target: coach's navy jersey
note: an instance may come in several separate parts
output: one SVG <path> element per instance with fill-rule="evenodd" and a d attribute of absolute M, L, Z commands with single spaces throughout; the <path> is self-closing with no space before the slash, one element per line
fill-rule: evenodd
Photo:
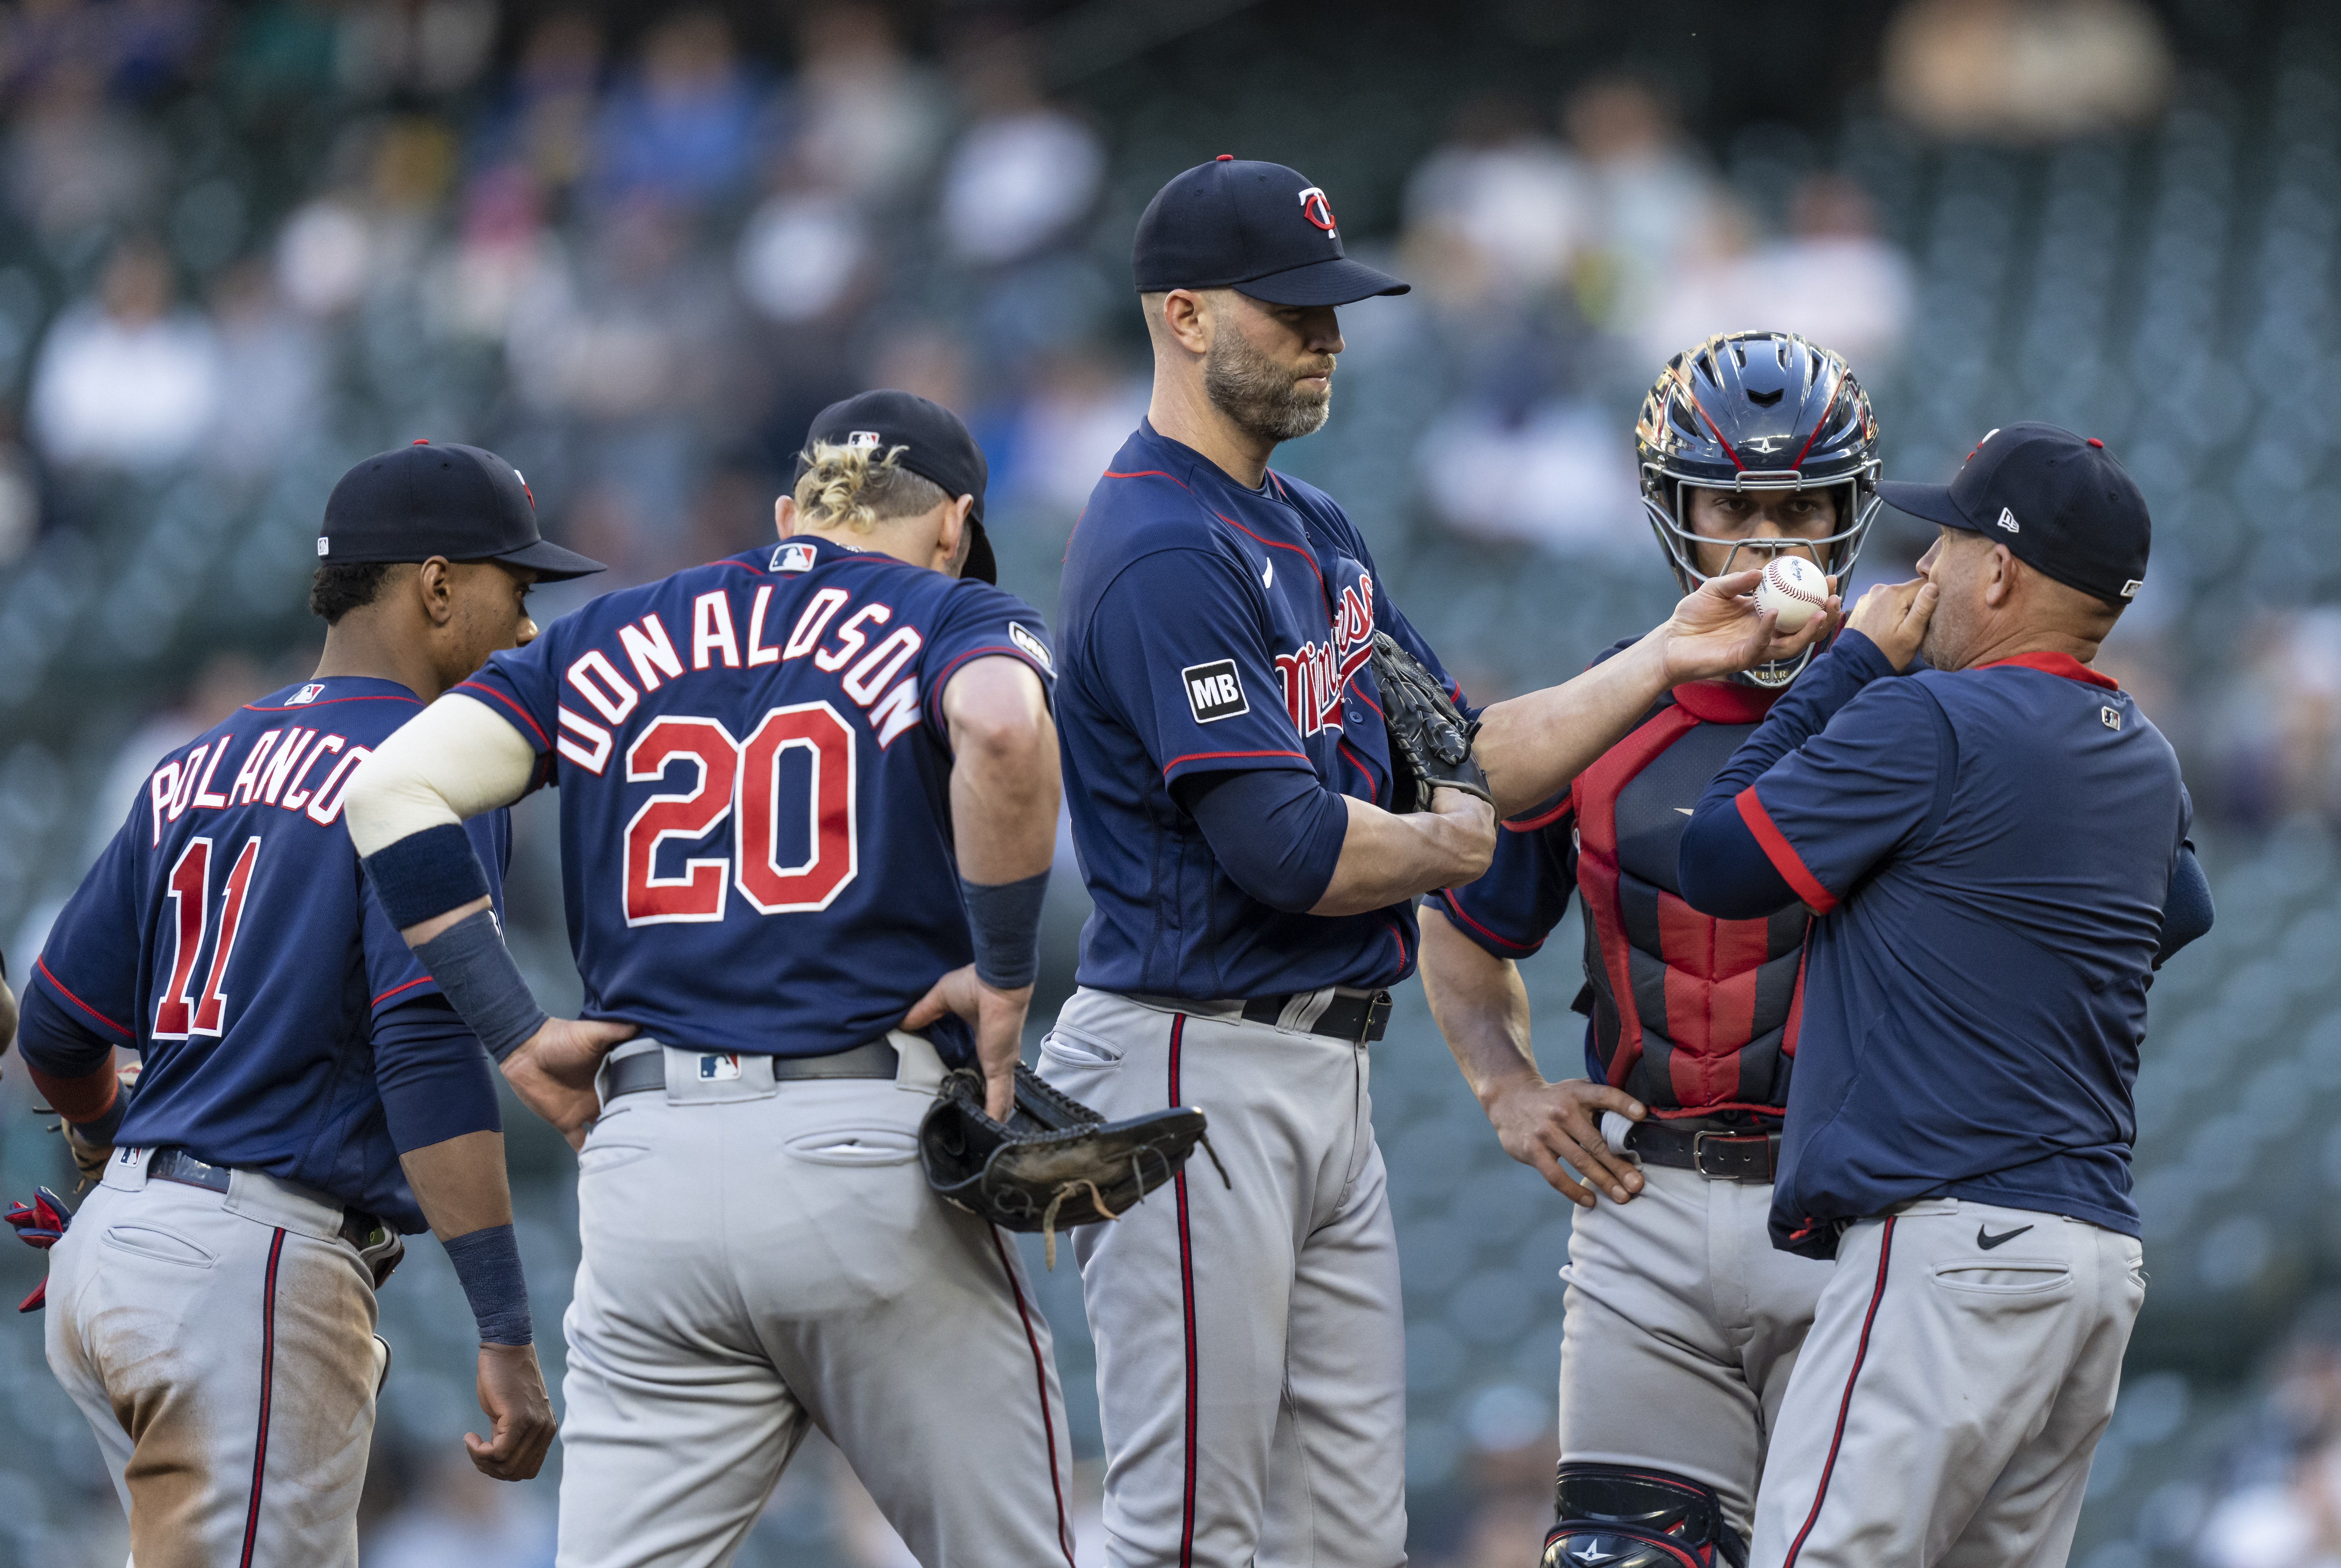
<path fill-rule="evenodd" d="M 972 961 L 951 842 L 944 687 L 957 668 L 981 655 L 1012 656 L 1050 684 L 1055 674 L 1041 616 L 1011 594 L 805 534 L 593 601 L 456 688 L 505 717 L 540 754 L 539 779 L 560 786 L 566 916 L 590 1014 L 630 1022 L 667 1044 L 712 1051 L 822 1055 L 864 1044 L 894 1026 L 941 974 Z M 949 1018 L 933 1036 L 946 1060 L 964 1060 L 972 1040 Z"/>
<path fill-rule="evenodd" d="M 1397 984 L 1413 970 L 1416 928 L 1410 899 L 1373 913 L 1334 918 L 1280 912 L 1249 896 L 1219 864 L 1195 820 L 1173 800 L 1172 786 L 1187 774 L 1271 768 L 1307 772 L 1337 791 L 1385 805 L 1391 799 L 1389 746 L 1369 659 L 1375 630 L 1391 634 L 1453 691 L 1455 684 L 1390 603 L 1361 537 L 1335 503 L 1317 489 L 1271 472 L 1259 492 L 1240 486 L 1199 454 L 1141 424 L 1096 486 L 1067 553 L 1061 599 L 1065 675 L 1058 704 L 1074 842 L 1095 907 L 1084 932 L 1078 980 L 1099 989 L 1200 999 L 1265 995 L 1338 984 L 1369 988 Z"/>
<path fill-rule="evenodd" d="M 30 978 L 95 1036 L 141 1051 L 144 1070 L 115 1140 L 122 1146 L 180 1146 L 204 1159 L 297 1182 L 413 1230 L 423 1222 L 401 1174 L 376 1088 L 370 1028 L 375 1017 L 437 990 L 375 902 L 340 816 L 347 784 L 361 762 L 422 706 L 405 686 L 380 678 L 334 677 L 292 687 L 254 703 L 160 763 L 124 824 L 58 917 Z M 508 815 L 496 811 L 473 821 L 469 830 L 499 904 L 509 844 Z"/>
<path fill-rule="evenodd" d="M 2116 684 L 2065 654 L 2034 654 L 1965 671 L 1874 679 L 1738 796 L 1738 812 L 1783 877 L 1814 910 L 1802 1037 L 1771 1214 L 1775 1241 L 1802 1250 L 1834 1220 L 1874 1214 L 1904 1199 L 1936 1193 L 2081 1218 L 2135 1236 L 2139 1229 L 2130 1181 L 2134 1084 L 2166 895 L 2192 813 L 2174 752 Z M 1793 692 L 1768 721 L 1798 723 Z"/>
<path fill-rule="evenodd" d="M 1506 823 L 1489 871 L 1473 884 L 1432 894 L 1457 930 L 1496 958 L 1516 960 L 1536 953 L 1564 914 L 1572 889 L 1583 894 L 1587 1076 L 1633 1093 L 1662 1118 L 1737 1110 L 1773 1113 L 1786 1101 L 1800 1026 L 1799 975 L 1808 914 L 1796 902 L 1763 919 L 1718 920 L 1691 908 L 1682 898 L 1676 868 L 1689 810 L 1772 705 L 1777 693 L 1720 681 L 1677 686 L 1636 729 L 1585 770 L 1556 802 Z"/>

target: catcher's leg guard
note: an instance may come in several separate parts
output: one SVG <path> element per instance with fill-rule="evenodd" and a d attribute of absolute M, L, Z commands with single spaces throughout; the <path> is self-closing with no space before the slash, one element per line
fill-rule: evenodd
<path fill-rule="evenodd" d="M 1600 1464 L 1564 1463 L 1558 1471 L 1556 1483 L 1556 1525 L 1546 1539 L 1541 1568 L 1714 1568 L 1718 1563 L 1746 1568 L 1746 1543 L 1728 1527 L 1718 1494 L 1708 1486 L 1665 1473 Z"/>

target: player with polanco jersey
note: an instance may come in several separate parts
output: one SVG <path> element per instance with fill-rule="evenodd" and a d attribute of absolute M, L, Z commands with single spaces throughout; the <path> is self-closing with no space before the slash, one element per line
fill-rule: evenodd
<path fill-rule="evenodd" d="M 955 416 L 924 399 L 882 391 L 836 404 L 815 422 L 774 544 L 597 600 L 552 626 L 524 657 L 499 657 L 423 715 L 413 742 L 378 754 L 351 794 L 350 829 L 392 915 L 493 1053 L 534 1031 L 537 1014 L 478 906 L 457 819 L 558 784 L 567 915 L 589 1014 L 641 1029 L 595 1070 L 589 1053 L 523 1094 L 567 1131 L 597 1115 L 581 1150 L 582 1265 L 570 1313 L 560 1563 L 695 1565 L 730 1560 L 810 1422 L 832 1434 L 921 1562 L 1071 1562 L 1067 1437 L 1049 1339 L 1014 1253 L 992 1227 L 935 1199 L 917 1159 L 916 1130 L 948 1068 L 980 1065 L 1003 1113 L 1037 955 L 1038 901 L 1052 855 L 1059 786 L 1047 689 L 1055 674 L 1039 614 L 999 588 L 981 526 L 983 457 Z"/>

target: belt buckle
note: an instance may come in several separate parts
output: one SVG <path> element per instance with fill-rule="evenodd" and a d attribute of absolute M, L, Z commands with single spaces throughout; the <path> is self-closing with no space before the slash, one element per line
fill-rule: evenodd
<path fill-rule="evenodd" d="M 1762 1132 L 1751 1134 L 1701 1131 L 1693 1134 L 1693 1169 L 1704 1178 L 1741 1182 L 1758 1182 L 1770 1179 L 1769 1134 Z M 1718 1165 L 1711 1167 L 1708 1162 L 1710 1146 L 1721 1152 Z"/>
<path fill-rule="evenodd" d="M 1387 990 L 1378 990 L 1370 1000 L 1365 1014 L 1359 1043 L 1362 1044 L 1379 1040 L 1384 1036 L 1387 1022 L 1394 1007 L 1392 994 Z"/>

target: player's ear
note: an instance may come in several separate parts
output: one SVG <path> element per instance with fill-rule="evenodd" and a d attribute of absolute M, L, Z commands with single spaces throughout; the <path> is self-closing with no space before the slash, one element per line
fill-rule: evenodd
<path fill-rule="evenodd" d="M 453 568 L 445 557 L 433 555 L 417 567 L 414 582 L 419 604 L 427 621 L 433 627 L 443 627 L 452 620 L 453 613 Z"/>
<path fill-rule="evenodd" d="M 1987 606 L 1996 609 L 2005 606 L 2015 593 L 2020 564 L 2004 544 L 1996 544 L 1991 547 L 1989 574 L 1983 596 Z"/>
<path fill-rule="evenodd" d="M 956 576 L 964 565 L 972 536 L 967 525 L 974 503 L 971 493 L 945 503 L 940 510 L 940 525 L 935 548 L 936 567 Z"/>
<path fill-rule="evenodd" d="M 1200 355 L 1208 350 L 1210 340 L 1211 305 L 1206 295 L 1191 290 L 1177 289 L 1163 294 L 1156 323 L 1170 340 L 1190 354 Z"/>
<path fill-rule="evenodd" d="M 776 500 L 774 513 L 778 538 L 784 540 L 790 538 L 798 529 L 798 516 L 793 496 L 784 493 Z"/>

